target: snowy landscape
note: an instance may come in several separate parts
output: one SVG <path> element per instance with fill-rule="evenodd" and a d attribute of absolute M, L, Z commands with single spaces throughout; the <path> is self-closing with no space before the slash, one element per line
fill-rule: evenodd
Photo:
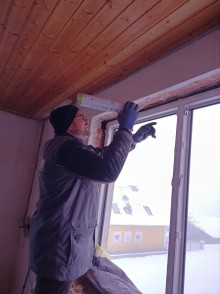
<path fill-rule="evenodd" d="M 220 244 L 208 245 L 210 244 L 205 244 L 204 250 L 192 251 L 188 251 L 186 255 L 185 286 L 184 294 L 220 294 Z M 161 254 L 159 255 L 151 255 L 143 257 L 136 257 L 115 259 L 111 260 L 123 270 L 139 289 L 144 294 L 165 294 L 166 275 L 167 259 L 167 254 Z"/>

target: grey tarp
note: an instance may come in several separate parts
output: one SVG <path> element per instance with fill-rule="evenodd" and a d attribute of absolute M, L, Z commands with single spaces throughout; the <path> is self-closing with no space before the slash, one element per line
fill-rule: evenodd
<path fill-rule="evenodd" d="M 142 294 L 128 277 L 123 270 L 122 270 L 107 258 L 105 257 L 94 257 L 93 265 L 85 275 L 88 280 L 93 286 L 95 288 L 100 292 L 96 293 L 109 294 Z"/>

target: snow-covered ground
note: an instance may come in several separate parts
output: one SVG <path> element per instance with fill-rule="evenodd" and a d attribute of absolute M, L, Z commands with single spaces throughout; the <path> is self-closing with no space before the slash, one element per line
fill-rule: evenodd
<path fill-rule="evenodd" d="M 186 255 L 185 286 L 184 294 L 220 294 L 220 244 L 215 245 L 205 245 L 204 250 L 194 251 L 188 251 Z M 167 258 L 167 254 L 160 255 L 153 255 L 142 257 L 125 258 L 115 259 L 111 260 L 125 271 L 129 278 L 130 278 L 143 294 L 164 294 L 165 292 Z"/>

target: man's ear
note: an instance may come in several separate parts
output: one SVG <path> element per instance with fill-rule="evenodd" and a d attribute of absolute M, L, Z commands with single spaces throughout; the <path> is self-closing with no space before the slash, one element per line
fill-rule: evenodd
<path fill-rule="evenodd" d="M 71 134 L 72 134 L 73 130 L 71 124 L 68 129 L 67 128 L 66 133 Z"/>

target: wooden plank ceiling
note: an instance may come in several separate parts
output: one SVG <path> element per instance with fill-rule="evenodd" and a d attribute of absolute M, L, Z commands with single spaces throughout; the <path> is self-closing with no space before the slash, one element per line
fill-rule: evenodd
<path fill-rule="evenodd" d="M 116 82 L 142 67 L 148 64 L 200 34 L 219 24 L 220 0 L 210 0 L 83 0 L 0 0 L 0 109 L 34 118 L 41 118 L 46 112 L 60 104 L 67 99 L 75 100 L 77 93 L 82 92 L 92 94 Z"/>

